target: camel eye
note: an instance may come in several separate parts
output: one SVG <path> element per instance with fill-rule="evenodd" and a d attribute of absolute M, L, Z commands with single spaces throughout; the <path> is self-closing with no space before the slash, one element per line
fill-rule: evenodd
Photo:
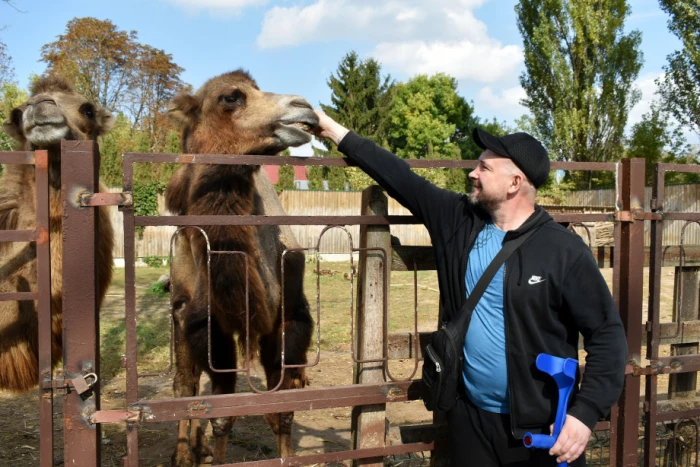
<path fill-rule="evenodd" d="M 95 115 L 95 110 L 93 106 L 89 104 L 83 104 L 80 109 L 80 112 L 88 118 L 90 119 L 94 119 Z"/>
<path fill-rule="evenodd" d="M 222 95 L 219 100 L 227 107 L 237 107 L 245 104 L 246 98 L 243 92 L 237 89 L 230 94 Z"/>

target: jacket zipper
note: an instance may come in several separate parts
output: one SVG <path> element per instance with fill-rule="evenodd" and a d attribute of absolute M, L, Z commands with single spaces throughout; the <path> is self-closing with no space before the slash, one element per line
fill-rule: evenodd
<path fill-rule="evenodd" d="M 426 347 L 426 350 L 429 355 L 431 359 L 435 364 L 437 373 L 441 373 L 441 368 L 440 364 L 432 353 L 429 347 Z"/>
<path fill-rule="evenodd" d="M 508 360 L 508 347 L 509 349 L 508 329 L 507 295 L 508 275 L 507 260 L 504 266 L 503 301 L 504 331 L 506 372 L 507 378 L 507 387 L 510 410 L 510 427 L 511 433 L 515 437 L 514 431 L 515 421 L 514 412 L 515 408 L 512 396 L 512 379 L 510 375 Z"/>

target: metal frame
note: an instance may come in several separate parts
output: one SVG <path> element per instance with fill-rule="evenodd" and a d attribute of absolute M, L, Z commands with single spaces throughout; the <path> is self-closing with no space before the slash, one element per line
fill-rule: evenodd
<path fill-rule="evenodd" d="M 46 150 L 32 152 L 0 152 L 0 163 L 9 164 L 34 165 L 36 192 L 36 223 L 34 231 L 0 231 L 0 242 L 35 242 L 37 259 L 37 281 L 38 289 L 34 292 L 0 294 L 0 301 L 19 300 L 37 300 L 39 340 L 39 382 L 41 389 L 39 402 L 40 424 L 40 467 L 53 467 L 53 398 L 51 332 L 51 284 L 49 226 L 49 185 L 48 174 L 49 158 Z"/>
<path fill-rule="evenodd" d="M 65 267 L 87 277 L 86 267 L 95 273 L 94 232 L 74 234 L 81 221 L 94 222 L 93 206 L 118 205 L 124 214 L 125 266 L 127 408 L 123 410 L 99 410 L 99 387 L 95 387 L 87 397 L 78 397 L 76 391 L 69 391 L 65 406 L 66 456 L 83 465 L 98 464 L 99 458 L 99 426 L 103 423 L 127 423 L 127 466 L 138 465 L 138 424 L 194 418 L 257 414 L 409 401 L 420 399 L 420 380 L 412 380 L 421 361 L 417 338 L 413 340 L 415 365 L 413 373 L 404 381 L 397 381 L 388 370 L 387 330 L 388 308 L 385 294 L 384 305 L 383 358 L 359 361 L 352 350 L 355 363 L 381 363 L 389 382 L 325 388 L 308 388 L 301 390 L 270 391 L 149 401 L 138 399 L 138 379 L 164 372 L 139 374 L 137 367 L 135 280 L 135 226 L 174 225 L 182 229 L 204 225 L 325 225 L 324 231 L 344 225 L 385 225 L 418 223 L 413 216 L 210 216 L 135 217 L 133 206 L 133 164 L 143 162 L 192 164 L 295 165 L 350 166 L 345 159 L 302 159 L 255 156 L 148 154 L 127 153 L 123 157 L 123 194 L 97 194 L 96 177 L 98 164 L 92 142 L 64 144 L 66 169 L 63 174 L 63 192 L 78 198 L 64 199 L 66 244 L 94 251 L 76 256 L 75 262 Z M 638 441 L 640 394 L 640 376 L 646 375 L 644 465 L 652 466 L 656 446 L 656 425 L 665 421 L 700 417 L 700 408 L 667 414 L 657 413 L 656 374 L 700 370 L 700 355 L 665 358 L 658 357 L 658 346 L 662 333 L 673 333 L 672 328 L 689 329 L 683 323 L 659 324 L 660 276 L 662 261 L 662 230 L 664 220 L 700 221 L 700 213 L 663 213 L 663 174 L 667 171 L 700 173 L 698 166 L 657 165 L 651 212 L 644 210 L 644 160 L 636 159 L 614 163 L 552 163 L 552 169 L 616 171 L 618 200 L 615 212 L 596 214 L 554 213 L 554 221 L 571 223 L 610 221 L 615 223 L 615 242 L 613 264 L 613 294 L 628 334 L 629 363 L 622 397 L 611 413 L 610 422 L 600 422 L 595 428 L 608 431 L 609 465 L 637 466 L 639 458 Z M 51 380 L 50 357 L 50 320 L 50 303 L 48 259 L 49 249 L 41 228 L 48 228 L 48 211 L 36 214 L 46 217 L 34 232 L 0 232 L 0 241 L 38 241 L 38 262 L 47 268 L 40 278 L 40 291 L 27 295 L 3 294 L 0 299 L 44 299 L 41 327 L 42 408 L 41 445 L 42 467 L 52 464 L 51 392 L 56 384 Z M 68 324 L 65 331 L 66 373 L 69 377 L 94 372 L 99 376 L 95 300 L 96 284 L 91 281 L 79 287 L 66 281 L 64 272 L 64 292 L 69 296 L 90 289 L 81 306 L 82 331 Z M 375 458 L 394 454 L 433 450 L 440 447 L 440 441 L 433 437 L 420 443 L 237 464 L 255 466 L 280 465 L 301 465 L 350 459 Z M 641 366 L 642 322 L 643 221 L 651 221 L 652 241 L 650 261 L 649 323 L 646 328 L 650 365 Z M 474 168 L 476 161 L 429 161 L 407 161 L 411 167 Z M 37 152 L 37 198 L 48 200 L 46 168 Z M 0 153 L 0 162 L 34 164 L 31 153 Z M 355 249 L 351 243 L 351 251 L 377 250 L 384 256 L 385 289 L 388 275 L 387 252 L 381 248 Z M 92 155 L 89 166 L 78 171 L 77 165 L 85 165 L 85 154 Z M 321 290 L 317 290 L 317 321 L 320 317 Z M 305 366 L 314 366 L 320 359 L 318 328 L 316 361 Z M 241 253 L 209 251 L 209 255 Z M 414 315 L 417 311 L 417 290 L 415 286 Z M 248 361 L 245 368 L 219 371 L 248 371 Z M 353 312 L 351 304 L 351 328 L 354 334 Z M 86 316 L 91 314 L 91 321 L 85 326 Z M 172 370 L 172 348 L 168 372 Z M 418 266 L 414 263 L 414 283 Z"/>

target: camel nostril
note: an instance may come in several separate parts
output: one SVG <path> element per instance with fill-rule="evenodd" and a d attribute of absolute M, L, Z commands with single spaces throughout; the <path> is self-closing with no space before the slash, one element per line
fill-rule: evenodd
<path fill-rule="evenodd" d="M 290 102 L 290 106 L 299 108 L 312 109 L 312 107 L 309 102 L 305 99 L 300 97 L 294 99 Z"/>
<path fill-rule="evenodd" d="M 29 101 L 27 104 L 30 106 L 39 105 L 37 104 L 47 103 L 51 104 L 56 105 L 56 103 L 54 99 L 50 98 L 41 98 L 43 99 L 38 99 L 34 101 Z"/>

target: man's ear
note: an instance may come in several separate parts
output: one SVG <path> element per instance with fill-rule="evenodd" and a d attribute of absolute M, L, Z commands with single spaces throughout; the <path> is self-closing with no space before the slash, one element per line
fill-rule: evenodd
<path fill-rule="evenodd" d="M 189 94 L 178 94 L 171 102 L 168 107 L 168 117 L 178 125 L 182 127 L 190 126 L 197 121 L 199 114 L 199 103 L 195 97 Z"/>
<path fill-rule="evenodd" d="M 514 173 L 513 175 L 512 173 L 510 185 L 508 188 L 508 193 L 513 193 L 518 190 L 522 188 L 524 181 L 525 181 L 523 176 L 522 175 L 518 173 Z"/>

